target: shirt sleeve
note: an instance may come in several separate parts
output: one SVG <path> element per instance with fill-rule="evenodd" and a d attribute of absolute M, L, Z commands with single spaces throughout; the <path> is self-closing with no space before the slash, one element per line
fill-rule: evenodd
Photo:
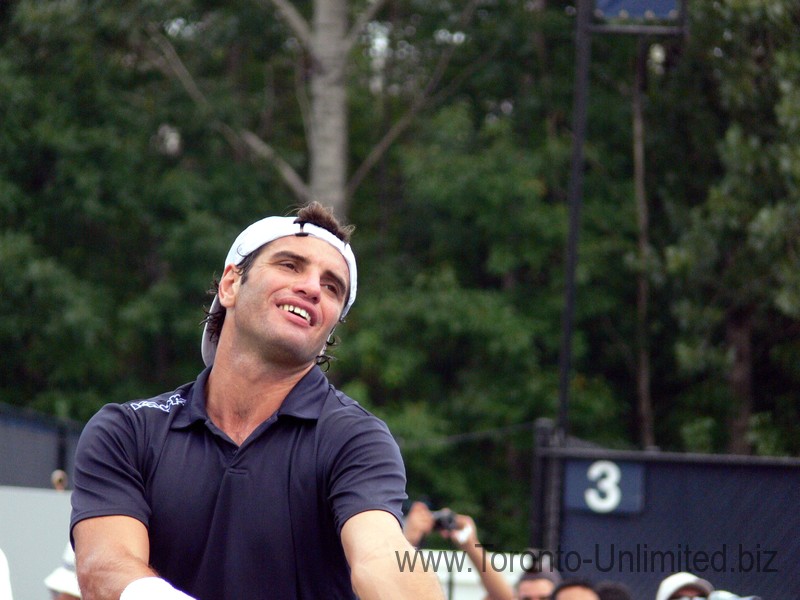
<path fill-rule="evenodd" d="M 100 409 L 88 422 L 81 435 L 76 449 L 74 483 L 74 489 L 71 497 L 72 507 L 70 530 L 80 521 L 88 518 L 113 515 L 123 515 L 133 517 L 147 525 L 150 517 L 150 509 L 145 497 L 144 479 L 142 474 L 134 423 L 130 410 L 123 405 L 109 404 Z"/>
<path fill-rule="evenodd" d="M 352 407 L 336 417 L 328 433 L 337 441 L 330 445 L 333 450 L 328 465 L 328 497 L 332 510 L 337 533 L 341 533 L 341 528 L 348 519 L 356 514 L 369 510 L 383 510 L 393 514 L 401 523 L 402 515 L 402 504 L 406 497 L 406 473 L 398 445 L 383 422 L 359 407 Z"/>

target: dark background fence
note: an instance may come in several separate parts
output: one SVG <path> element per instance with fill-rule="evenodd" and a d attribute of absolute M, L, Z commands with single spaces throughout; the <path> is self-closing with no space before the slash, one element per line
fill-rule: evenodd
<path fill-rule="evenodd" d="M 664 453 L 657 451 L 617 451 L 553 443 L 548 427 L 538 427 L 535 468 L 539 484 L 534 486 L 532 544 L 550 553 L 564 576 L 620 581 L 631 587 L 635 598 L 653 598 L 660 581 L 672 572 L 689 571 L 709 580 L 718 589 L 776 599 L 800 598 L 800 572 L 796 567 L 800 549 L 800 511 L 796 510 L 800 499 L 800 459 L 794 458 Z"/>
<path fill-rule="evenodd" d="M 3 458 L 0 462 L 0 485 L 40 488 L 52 488 L 51 476 L 54 470 L 61 469 L 66 472 L 70 480 L 73 473 L 73 458 L 78 438 L 82 429 L 82 425 L 74 421 L 59 419 L 31 411 L 0 403 L 0 454 Z"/>

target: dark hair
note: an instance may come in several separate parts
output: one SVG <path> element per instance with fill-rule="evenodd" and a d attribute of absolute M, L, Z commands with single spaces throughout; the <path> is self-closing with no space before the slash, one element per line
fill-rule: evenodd
<path fill-rule="evenodd" d="M 320 227 L 329 231 L 345 243 L 350 243 L 350 239 L 352 234 L 355 229 L 355 225 L 343 225 L 335 215 L 332 208 L 325 207 L 318 202 L 314 201 L 299 209 L 297 215 L 296 223 L 309 223 Z"/>
<path fill-rule="evenodd" d="M 630 589 L 624 583 L 613 581 L 604 581 L 597 584 L 595 590 L 601 600 L 634 600 Z"/>
<path fill-rule="evenodd" d="M 295 223 L 309 223 L 327 230 L 345 243 L 349 243 L 355 226 L 341 224 L 335 215 L 332 208 L 323 206 L 318 201 L 314 201 L 298 209 Z M 207 308 L 205 317 L 201 324 L 206 325 L 208 330 L 210 341 L 217 341 L 223 326 L 226 312 L 226 308 L 220 305 L 217 311 L 212 313 Z M 244 256 L 240 263 L 235 267 L 241 276 L 241 283 L 245 283 L 249 271 L 261 252 L 269 244 L 265 244 Z M 327 354 L 327 349 L 335 347 L 338 343 L 332 332 L 326 343 L 324 352 L 316 358 L 316 364 L 328 368 L 333 357 Z M 207 292 L 212 299 L 218 295 L 219 281 L 214 277 Z"/>
<path fill-rule="evenodd" d="M 553 564 L 553 556 L 551 552 L 533 548 L 527 548 L 524 554 L 528 556 L 532 559 L 532 563 L 526 567 L 516 584 L 517 589 L 522 582 L 543 579 L 550 581 L 555 585 L 561 584 L 562 578 L 560 574 Z"/>
<path fill-rule="evenodd" d="M 560 584 L 562 580 L 559 572 L 554 569 L 552 570 L 539 571 L 537 570 L 527 570 L 521 575 L 517 583 L 517 587 L 523 582 L 543 579 L 551 582 L 555 585 Z"/>
<path fill-rule="evenodd" d="M 578 587 L 587 589 L 596 592 L 596 590 L 593 584 L 590 580 L 577 578 L 569 578 L 571 579 L 566 579 L 556 586 L 551 595 L 552 600 L 557 600 L 558 595 L 561 590 L 574 587 Z"/>

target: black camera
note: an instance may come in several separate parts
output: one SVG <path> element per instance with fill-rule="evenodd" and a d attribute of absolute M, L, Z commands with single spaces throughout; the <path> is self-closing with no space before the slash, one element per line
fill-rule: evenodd
<path fill-rule="evenodd" d="M 451 509 L 440 509 L 442 510 L 433 511 L 432 515 L 434 519 L 434 529 L 441 531 L 451 531 L 457 529 L 456 519 L 456 515 Z"/>

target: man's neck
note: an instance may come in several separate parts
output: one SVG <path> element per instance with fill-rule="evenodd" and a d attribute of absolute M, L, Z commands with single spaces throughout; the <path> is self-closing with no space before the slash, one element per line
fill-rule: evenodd
<path fill-rule="evenodd" d="M 211 420 L 237 444 L 241 445 L 254 430 L 278 410 L 287 396 L 304 375 L 312 368 L 313 364 L 298 369 L 270 368 L 263 365 L 233 365 L 228 361 L 216 362 L 209 375 L 206 390 L 206 409 Z"/>

